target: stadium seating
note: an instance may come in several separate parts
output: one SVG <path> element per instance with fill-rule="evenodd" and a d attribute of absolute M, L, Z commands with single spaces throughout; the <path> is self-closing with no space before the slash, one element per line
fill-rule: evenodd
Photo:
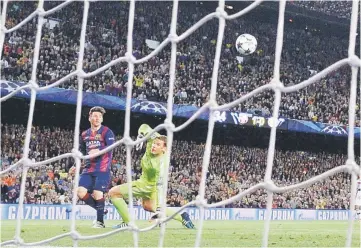
<path fill-rule="evenodd" d="M 227 23 L 218 82 L 217 101 L 222 104 L 233 100 L 270 81 L 272 75 L 276 33 L 276 25 L 269 23 L 242 18 Z M 314 30 L 286 24 L 282 60 L 282 81 L 286 85 L 296 84 L 338 60 L 347 56 L 348 40 Z M 174 102 L 178 104 L 189 104 L 199 106 L 208 100 L 217 32 L 217 20 L 212 20 L 178 45 L 177 72 Z M 83 6 L 81 2 L 75 2 L 50 16 L 52 21 L 46 22 L 43 29 L 37 77 L 41 85 L 48 85 L 75 70 L 78 55 L 80 28 Z M 280 116 L 297 119 L 312 120 L 335 124 L 347 124 L 350 72 L 345 68 L 328 76 L 318 83 L 298 92 L 283 96 L 280 112 Z M 226 199 L 262 180 L 265 171 L 266 149 L 229 146 L 213 146 L 206 195 L 210 203 Z M 83 67 L 86 72 L 93 71 L 112 60 L 124 55 L 127 31 L 128 7 L 125 2 L 92 3 L 88 19 L 86 51 Z M 349 208 L 350 177 L 345 174 L 339 174 L 306 188 L 274 196 L 273 208 L 312 208 L 345 209 Z M 73 164 L 72 159 L 66 159 L 35 169 L 29 169 L 24 203 L 55 204 L 65 204 L 71 202 L 73 178 L 67 172 Z M 198 188 L 196 179 L 205 145 L 175 140 L 172 153 L 171 174 L 167 203 L 172 206 L 180 206 L 195 198 Z M 277 151 L 273 177 L 277 185 L 288 185 L 305 180 L 343 163 L 347 158 L 343 155 L 297 151 Z M 6 37 L 1 65 L 1 79 L 27 82 L 30 78 L 36 29 L 36 18 Z M 139 58 L 151 52 L 144 39 L 161 41 L 167 38 L 171 16 L 171 2 L 145 2 L 141 1 L 136 3 L 136 16 L 134 28 L 134 55 Z M 168 47 L 148 62 L 135 67 L 133 98 L 166 102 L 168 91 L 170 49 Z M 73 131 L 58 128 L 34 127 L 32 136 L 30 157 L 37 161 L 68 152 L 68 147 L 72 147 Z M 126 64 L 119 64 L 98 75 L 86 80 L 84 90 L 96 94 L 107 94 L 120 97 L 125 97 L 128 74 Z M 1 149 L 1 159 L 2 169 L 17 161 L 21 156 L 25 126 L 2 124 Z M 291 4 L 343 18 L 350 18 L 350 2 L 322 2 L 296 1 Z M 209 12 L 199 4 L 190 7 L 186 4 L 180 4 L 177 33 L 180 34 Z M 270 115 L 273 103 L 272 93 L 265 92 L 238 106 L 234 110 Z M 253 34 L 258 40 L 259 50 L 249 58 L 238 58 L 243 64 L 239 62 L 233 44 L 240 32 Z M 18 203 L 20 180 L 15 170 L 1 180 L 1 203 Z M 13 27 L 36 9 L 35 2 L 12 2 L 8 3 L 7 28 Z M 122 147 L 115 150 L 112 170 L 114 178 L 113 185 L 125 182 L 125 153 Z M 265 207 L 266 195 L 262 189 L 226 207 Z M 139 161 L 141 152 L 133 152 L 134 178 L 138 177 L 140 172 Z M 77 90 L 77 82 L 74 78 L 59 86 Z M 55 6 L 60 2 L 46 2 L 45 10 Z M 356 125 L 360 126 L 359 114 Z"/>
<path fill-rule="evenodd" d="M 245 18 L 227 22 L 219 76 L 217 100 L 221 104 L 234 100 L 269 81 L 272 74 L 276 32 L 276 25 L 255 20 L 249 21 Z M 285 85 L 296 84 L 338 60 L 347 56 L 348 40 L 334 35 L 296 26 L 286 24 L 281 68 L 282 72 L 281 79 Z M 177 76 L 174 92 L 174 102 L 180 104 L 188 104 L 200 106 L 208 99 L 217 31 L 217 20 L 212 20 L 178 45 Z M 311 120 L 334 124 L 347 124 L 347 114 L 350 73 L 348 69 L 344 68 L 323 79 L 318 83 L 303 90 L 283 96 L 280 112 L 281 116 L 289 118 Z M 47 22 L 43 29 L 40 55 L 37 75 L 41 85 L 47 85 L 75 70 L 77 58 L 78 43 L 80 31 L 82 3 L 75 2 L 51 16 L 54 23 Z M 92 71 L 112 60 L 125 54 L 127 11 L 128 7 L 125 2 L 121 3 L 110 2 L 106 4 L 92 3 L 89 14 L 85 60 L 83 66 L 86 72 Z M 153 3 L 141 2 L 136 4 L 136 17 L 134 31 L 134 54 L 138 59 L 151 51 L 144 40 L 162 41 L 167 37 L 171 15 L 171 3 Z M 5 70 L 1 74 L 2 79 L 26 81 L 30 78 L 36 23 L 35 19 L 6 38 L 1 69 Z M 166 102 L 168 89 L 170 49 L 166 49 L 146 63 L 136 66 L 133 91 L 134 98 Z M 84 91 L 100 94 L 107 94 L 124 97 L 126 92 L 128 75 L 126 64 L 119 64 L 106 71 L 85 81 Z M 265 92 L 232 109 L 268 116 L 272 112 L 273 96 L 270 92 Z M 239 63 L 233 44 L 240 32 L 253 34 L 258 39 L 259 49 L 252 57 L 243 58 L 243 64 Z M 179 9 L 178 28 L 177 33 L 182 33 L 194 23 L 209 12 L 200 5 L 181 4 Z M 10 2 L 7 27 L 12 27 L 35 9 L 34 2 Z M 322 2 L 322 6 L 329 6 L 327 13 L 337 12 L 350 9 L 349 3 L 344 2 L 345 8 L 336 8 L 337 3 L 329 2 Z M 78 87 L 74 78 L 59 86 L 73 89 Z M 296 3 L 312 9 L 320 4 L 309 5 L 298 2 Z M 46 4 L 46 9 L 56 6 L 57 2 L 51 2 Z M 358 114 L 356 126 L 360 126 Z"/>
<path fill-rule="evenodd" d="M 206 196 L 209 203 L 217 202 L 226 199 L 251 186 L 263 180 L 266 165 L 267 149 L 213 145 L 207 182 Z M 275 195 L 273 204 L 273 208 L 302 208 L 347 209 L 349 205 L 350 179 L 349 174 L 339 174 L 306 188 Z M 168 192 L 168 205 L 173 206 L 180 206 L 195 198 L 198 192 L 197 176 L 201 167 L 204 144 L 184 141 L 174 141 L 171 162 L 171 171 Z M 29 169 L 26 186 L 25 203 L 52 204 L 65 204 L 70 202 L 72 194 L 73 177 L 68 174 L 68 170 L 74 164 L 73 160 L 69 158 L 34 169 Z M 301 151 L 285 151 L 277 150 L 275 158 L 275 164 L 273 172 L 273 179 L 277 185 L 288 185 L 303 181 L 328 170 L 345 162 L 346 156 L 337 154 L 319 153 L 313 153 Z M 67 152 L 68 147 L 72 146 L 73 131 L 58 128 L 34 127 L 31 143 L 30 158 L 36 161 L 45 159 Z M 17 161 L 21 156 L 22 142 L 25 131 L 25 127 L 21 125 L 11 125 L 3 124 L 2 129 L 1 143 L 2 151 L 2 169 L 6 169 L 11 164 Z M 14 171 L 1 180 L 1 203 L 18 203 L 20 184 L 19 171 Z M 112 169 L 113 178 L 112 186 L 126 182 L 125 163 L 125 150 L 123 146 L 115 148 Z M 264 190 L 259 190 L 255 193 L 248 195 L 239 202 L 235 202 L 224 207 L 240 207 L 263 208 L 266 202 L 266 195 Z M 140 158 L 142 151 L 133 151 L 133 179 L 140 177 Z"/>
<path fill-rule="evenodd" d="M 289 3 L 291 4 L 302 7 L 306 9 L 313 10 L 319 12 L 321 12 L 341 18 L 348 19 L 350 19 L 351 15 L 351 13 L 352 1 L 309 1 L 304 0 L 300 1 L 293 1 Z"/>

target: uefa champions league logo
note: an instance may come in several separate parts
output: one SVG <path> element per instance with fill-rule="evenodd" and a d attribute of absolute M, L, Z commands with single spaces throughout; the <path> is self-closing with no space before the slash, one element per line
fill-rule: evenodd
<path fill-rule="evenodd" d="M 346 135 L 348 134 L 346 130 L 340 126 L 335 126 L 329 125 L 331 126 L 327 126 L 322 129 L 321 132 L 331 134 Z"/>
<path fill-rule="evenodd" d="M 237 212 L 237 214 L 235 214 L 234 219 L 237 220 L 241 220 L 242 219 L 241 216 L 240 212 Z"/>
<path fill-rule="evenodd" d="M 18 83 L 2 80 L 0 80 L 1 91 L 5 93 L 4 95 L 7 95 L 16 90 L 20 87 L 26 84 L 22 83 Z M 29 93 L 25 90 L 23 89 L 18 92 L 18 93 L 24 95 L 29 95 Z"/>
<path fill-rule="evenodd" d="M 157 102 L 147 101 L 143 101 L 135 104 L 131 107 L 131 110 L 136 111 L 150 113 L 166 114 L 168 109 L 161 104 Z"/>
<path fill-rule="evenodd" d="M 249 212 L 244 210 L 245 209 L 232 209 L 232 211 L 234 215 L 233 219 L 236 220 L 254 220 L 255 218 L 254 213 L 253 211 Z"/>

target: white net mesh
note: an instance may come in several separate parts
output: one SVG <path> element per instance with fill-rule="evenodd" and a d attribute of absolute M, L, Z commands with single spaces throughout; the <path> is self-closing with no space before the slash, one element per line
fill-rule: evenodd
<path fill-rule="evenodd" d="M 78 184 L 81 159 L 86 159 L 103 154 L 123 143 L 126 147 L 126 162 L 127 178 L 131 181 L 131 150 L 134 145 L 144 141 L 149 138 L 151 134 L 141 140 L 133 141 L 130 137 L 130 111 L 134 65 L 144 62 L 159 53 L 167 44 L 171 42 L 171 55 L 169 89 L 167 116 L 165 123 L 156 127 L 153 132 L 163 129 L 167 129 L 168 149 L 168 162 L 170 161 L 173 133 L 183 129 L 191 123 L 206 109 L 210 109 L 207 140 L 203 160 L 202 174 L 198 198 L 182 207 L 176 212 L 181 212 L 184 208 L 194 205 L 200 207 L 200 217 L 195 244 L 196 248 L 200 246 L 203 227 L 205 208 L 218 207 L 240 199 L 246 195 L 262 188 L 268 191 L 266 218 L 265 217 L 262 247 L 267 247 L 270 224 L 273 193 L 280 193 L 307 186 L 340 172 L 344 171 L 352 174 L 351 199 L 350 210 L 353 217 L 356 191 L 356 179 L 360 172 L 360 167 L 355 163 L 354 146 L 354 134 L 357 86 L 357 76 L 361 61 L 355 54 L 355 47 L 357 35 L 357 25 L 360 1 L 353 0 L 349 40 L 348 57 L 337 62 L 305 81 L 294 86 L 286 87 L 280 81 L 280 66 L 283 41 L 284 16 L 286 1 L 281 0 L 279 4 L 279 15 L 273 79 L 267 84 L 230 103 L 220 106 L 216 103 L 216 94 L 220 56 L 226 21 L 242 16 L 259 5 L 263 1 L 256 1 L 243 10 L 233 15 L 228 15 L 224 10 L 225 4 L 224 0 L 220 0 L 216 11 L 204 17 L 185 32 L 178 36 L 176 32 L 178 7 L 178 1 L 174 0 L 173 5 L 171 25 L 169 37 L 162 42 L 159 47 L 147 56 L 138 60 L 132 55 L 133 47 L 133 29 L 135 10 L 135 1 L 130 1 L 127 43 L 127 52 L 125 56 L 114 60 L 100 68 L 90 73 L 86 73 L 82 70 L 89 5 L 89 1 L 85 0 L 81 33 L 77 70 L 52 84 L 45 87 L 38 87 L 36 75 L 43 22 L 45 17 L 61 9 L 73 1 L 67 1 L 48 11 L 44 11 L 43 5 L 44 1 L 40 0 L 37 9 L 19 24 L 10 29 L 5 28 L 6 15 L 8 0 L 2 0 L 2 8 L 0 42 L 1 46 L 0 57 L 3 50 L 5 35 L 18 29 L 37 16 L 38 21 L 31 78 L 28 84 L 1 98 L 1 102 L 5 101 L 24 88 L 31 88 L 30 108 L 24 145 L 23 156 L 19 161 L 0 173 L 1 176 L 17 167 L 23 168 L 19 205 L 17 216 L 22 216 L 24 199 L 26 175 L 28 168 L 42 165 L 68 157 L 72 157 L 76 160 L 75 189 Z M 276 126 L 272 126 L 268 152 L 266 172 L 263 182 L 253 186 L 233 197 L 224 201 L 208 205 L 205 199 L 205 188 L 206 174 L 210 160 L 213 131 L 215 122 L 213 112 L 218 110 L 227 109 L 240 103 L 265 90 L 273 90 L 275 94 L 273 118 L 278 119 L 281 94 L 299 90 L 319 80 L 331 72 L 347 64 L 351 66 L 352 73 L 349 106 L 348 158 L 345 164 L 337 167 L 301 183 L 285 187 L 276 187 L 271 178 L 274 156 L 276 136 Z M 84 79 L 95 75 L 120 62 L 127 62 L 129 70 L 125 119 L 124 138 L 116 142 L 111 146 L 96 154 L 84 156 L 79 152 L 79 130 L 81 115 L 83 87 Z M 172 122 L 172 104 L 175 74 L 177 43 L 183 40 L 212 18 L 219 18 L 219 25 L 210 96 L 209 101 L 186 122 L 176 128 Z M 74 148 L 71 153 L 67 153 L 44 161 L 34 163 L 28 158 L 32 124 L 36 97 L 36 93 L 61 84 L 73 76 L 78 76 L 78 92 L 75 129 L 74 136 Z M 157 226 L 158 223 L 143 229 L 137 228 L 132 215 L 129 227 L 108 232 L 100 235 L 84 236 L 75 231 L 76 225 L 75 214 L 72 214 L 70 232 L 33 243 L 24 243 L 21 237 L 21 218 L 17 218 L 15 238 L 0 245 L 34 246 L 48 243 L 67 236 L 71 236 L 73 240 L 73 245 L 77 247 L 77 240 L 95 239 L 113 234 L 126 229 L 133 231 L 134 246 L 138 247 L 138 232 L 147 231 Z M 354 219 L 350 218 L 347 232 L 346 247 L 350 247 L 353 230 Z M 159 247 L 163 246 L 164 236 L 166 226 L 162 225 L 159 242 Z M 129 187 L 129 202 L 130 212 L 134 213 L 133 209 L 132 192 Z M 165 196 L 168 182 L 168 176 L 164 176 L 164 196 Z M 162 198 L 162 216 L 164 216 L 166 196 Z M 73 194 L 73 210 L 77 201 L 76 194 Z M 161 219 L 162 223 L 170 220 L 172 216 Z"/>

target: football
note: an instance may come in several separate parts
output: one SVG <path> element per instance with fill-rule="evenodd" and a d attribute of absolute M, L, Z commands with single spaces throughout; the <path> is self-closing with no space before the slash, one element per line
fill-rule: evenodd
<path fill-rule="evenodd" d="M 236 41 L 236 48 L 238 52 L 242 55 L 249 55 L 256 51 L 257 45 L 257 40 L 253 35 L 247 34 L 243 34 L 239 36 Z"/>

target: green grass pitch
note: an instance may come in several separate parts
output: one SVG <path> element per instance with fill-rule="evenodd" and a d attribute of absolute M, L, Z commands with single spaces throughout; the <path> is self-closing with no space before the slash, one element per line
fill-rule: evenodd
<path fill-rule="evenodd" d="M 347 229 L 347 221 L 271 221 L 269 240 L 269 247 L 344 247 Z M 263 221 L 205 221 L 203 231 L 201 247 L 260 247 L 263 230 Z M 22 226 L 21 235 L 25 242 L 34 242 L 70 231 L 70 221 L 30 220 L 24 220 Z M 183 228 L 180 223 L 172 220 L 167 225 L 164 247 L 194 247 L 195 240 L 197 231 Z M 96 240 L 79 241 L 78 245 L 84 247 L 133 247 L 133 235 L 129 232 L 120 232 L 110 236 Z M 83 235 L 93 235 L 111 231 L 111 225 L 118 223 L 115 221 L 106 221 L 107 228 L 103 229 L 91 229 L 92 220 L 87 221 L 77 221 L 77 230 Z M 139 234 L 139 247 L 154 247 L 158 246 L 158 242 L 160 227 L 148 232 Z M 12 239 L 15 233 L 15 226 L 16 222 L 12 220 L 3 220 L 1 224 L 1 242 Z M 360 222 L 355 221 L 352 243 L 352 247 L 360 247 Z M 72 241 L 70 237 L 66 237 L 49 244 L 46 246 L 72 246 Z M 151 223 L 144 221 L 137 221 L 138 226 L 143 227 L 149 226 Z"/>

